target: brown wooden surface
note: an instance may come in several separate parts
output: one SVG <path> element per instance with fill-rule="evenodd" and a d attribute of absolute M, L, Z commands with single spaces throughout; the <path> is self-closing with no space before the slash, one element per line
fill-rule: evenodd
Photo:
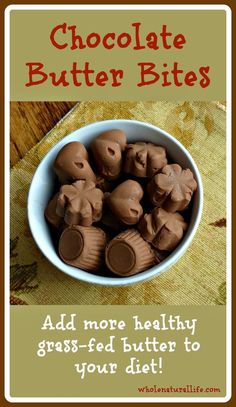
<path fill-rule="evenodd" d="M 29 150 L 43 138 L 46 134 L 77 102 L 10 102 L 10 156 L 11 166 L 15 165 Z"/>

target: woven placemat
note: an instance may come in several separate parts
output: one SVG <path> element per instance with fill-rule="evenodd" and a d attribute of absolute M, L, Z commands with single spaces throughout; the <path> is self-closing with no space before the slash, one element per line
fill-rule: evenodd
<path fill-rule="evenodd" d="M 226 121 L 225 104 L 218 102 L 144 102 L 99 102 L 95 101 L 78 103 L 67 116 L 56 125 L 11 171 L 11 304 L 160 304 L 177 305 L 200 304 L 224 304 L 226 296 L 225 290 L 226 264 L 226 211 L 225 207 L 226 187 L 226 134 L 225 127 Z M 27 221 L 26 201 L 29 188 L 35 169 L 43 157 L 54 144 L 73 131 L 87 124 L 101 120 L 122 118 L 140 120 L 156 125 L 170 133 L 182 142 L 195 159 L 201 173 L 204 187 L 204 208 L 202 220 L 191 247 L 175 266 L 157 278 L 132 286 L 114 288 L 91 285 L 72 279 L 51 265 L 38 249 L 31 236 Z"/>

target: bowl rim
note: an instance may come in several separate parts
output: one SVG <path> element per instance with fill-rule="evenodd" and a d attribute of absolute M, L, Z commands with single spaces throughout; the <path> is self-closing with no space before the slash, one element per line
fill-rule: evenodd
<path fill-rule="evenodd" d="M 167 270 L 176 263 L 179 259 L 183 255 L 190 245 L 198 228 L 201 219 L 203 208 L 203 186 L 201 176 L 197 166 L 192 156 L 180 141 L 161 128 L 146 122 L 128 119 L 112 119 L 110 120 L 103 120 L 91 123 L 81 127 L 68 134 L 56 143 L 45 155 L 37 167 L 30 184 L 27 201 L 27 212 L 29 225 L 34 241 L 43 255 L 58 269 L 73 278 L 87 283 L 105 286 L 127 286 L 151 279 L 158 276 Z M 105 124 L 113 126 L 120 123 L 134 124 L 157 131 L 179 147 L 184 153 L 194 168 L 195 176 L 198 186 L 198 195 L 199 193 L 197 212 L 188 236 L 182 240 L 175 250 L 163 261 L 149 269 L 135 275 L 126 277 L 109 277 L 93 274 L 86 271 L 66 264 L 61 261 L 64 266 L 63 268 L 53 260 L 50 257 L 41 247 L 39 238 L 34 227 L 31 211 L 31 205 L 33 192 L 33 184 L 36 177 L 37 173 L 48 159 L 48 156 L 52 154 L 59 144 L 65 145 L 64 141 L 69 137 L 71 137 L 80 130 L 89 130 L 90 127 L 100 127 Z M 57 253 L 58 260 L 60 258 Z"/>

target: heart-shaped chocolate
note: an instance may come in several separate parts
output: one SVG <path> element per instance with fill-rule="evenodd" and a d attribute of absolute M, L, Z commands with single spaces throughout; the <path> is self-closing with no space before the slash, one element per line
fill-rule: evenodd
<path fill-rule="evenodd" d="M 123 131 L 118 129 L 114 129 L 101 134 L 94 140 L 91 146 L 91 149 L 93 153 L 94 159 L 96 163 L 99 174 L 106 179 L 110 180 L 115 179 L 119 176 L 122 168 L 122 152 L 124 151 L 126 143 L 126 137 Z"/>
<path fill-rule="evenodd" d="M 67 184 L 73 182 L 77 180 L 84 180 L 96 182 L 96 177 L 88 161 L 88 154 L 83 144 L 79 142 L 75 141 L 67 144 L 60 150 L 53 164 L 53 168 L 58 177 L 61 184 Z"/>
<path fill-rule="evenodd" d="M 167 164 L 166 151 L 164 147 L 158 146 L 151 143 L 141 142 L 137 142 L 133 144 L 128 144 L 126 147 L 126 156 L 124 164 L 124 172 L 129 173 L 138 177 L 146 177 L 150 178 L 158 172 Z"/>
<path fill-rule="evenodd" d="M 138 182 L 132 180 L 128 180 L 122 183 L 109 194 L 106 200 L 108 205 L 113 213 L 119 220 L 125 224 L 129 225 L 133 225 L 137 223 L 143 214 L 143 210 L 140 202 L 143 196 L 143 190 L 141 186 Z"/>

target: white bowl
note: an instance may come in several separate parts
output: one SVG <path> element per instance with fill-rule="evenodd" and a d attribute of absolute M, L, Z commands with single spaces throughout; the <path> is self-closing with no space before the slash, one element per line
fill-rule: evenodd
<path fill-rule="evenodd" d="M 41 251 L 53 265 L 65 273 L 79 280 L 94 284 L 114 286 L 122 286 L 137 283 L 157 276 L 167 270 L 178 261 L 178 260 L 186 251 L 193 239 L 199 224 L 201 217 L 203 205 L 203 188 L 200 173 L 193 159 L 189 153 L 179 141 L 164 131 L 150 124 L 133 120 L 108 120 L 90 124 L 75 131 L 56 144 L 46 155 L 39 165 L 33 177 L 28 196 L 28 216 L 30 228 L 34 239 Z M 55 249 L 49 229 L 44 216 L 44 211 L 53 193 L 56 177 L 52 168 L 53 163 L 60 149 L 66 144 L 72 141 L 79 141 L 88 147 L 94 138 L 103 132 L 115 128 L 123 129 L 126 134 L 128 142 L 141 141 L 151 142 L 163 146 L 167 149 L 168 156 L 173 160 L 185 168 L 190 168 L 193 173 L 198 185 L 198 189 L 194 194 L 191 218 L 188 229 L 183 239 L 176 249 L 163 261 L 159 264 L 147 270 L 133 276 L 125 277 L 114 276 L 109 277 L 93 274 L 66 264 L 59 257 Z"/>

